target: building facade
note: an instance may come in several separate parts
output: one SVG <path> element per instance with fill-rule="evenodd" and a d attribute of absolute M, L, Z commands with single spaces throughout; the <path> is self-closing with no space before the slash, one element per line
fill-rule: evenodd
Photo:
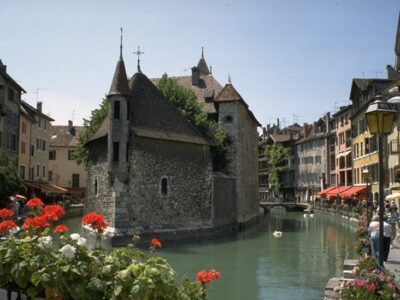
<path fill-rule="evenodd" d="M 77 198 L 83 198 L 84 196 L 87 182 L 87 171 L 83 165 L 84 164 L 78 165 L 74 157 L 74 153 L 77 148 L 79 137 L 84 130 L 84 126 L 74 126 L 72 121 L 68 121 L 68 125 L 52 125 L 50 129 L 49 159 L 48 174 L 47 181 L 68 190 L 68 193 Z"/>
<path fill-rule="evenodd" d="M 19 114 L 21 98 L 21 94 L 26 92 L 7 72 L 7 66 L 3 64 L 0 59 L 0 147 L 15 161 L 15 165 L 18 166 L 18 159 L 19 147 L 18 143 L 19 139 Z"/>

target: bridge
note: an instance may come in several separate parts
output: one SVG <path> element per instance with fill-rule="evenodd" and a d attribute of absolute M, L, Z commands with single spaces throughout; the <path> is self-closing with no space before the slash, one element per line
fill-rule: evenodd
<path fill-rule="evenodd" d="M 299 211 L 312 210 L 312 206 L 308 203 L 285 202 L 284 202 L 259 202 L 259 206 L 264 209 L 264 213 L 270 210 L 275 207 L 281 207 L 287 210 L 288 211 Z"/>

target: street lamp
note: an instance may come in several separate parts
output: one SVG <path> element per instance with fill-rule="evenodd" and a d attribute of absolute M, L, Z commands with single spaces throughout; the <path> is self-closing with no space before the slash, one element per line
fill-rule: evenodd
<path fill-rule="evenodd" d="M 362 171 L 362 175 L 364 180 L 366 184 L 366 216 L 367 228 L 369 224 L 369 215 L 368 211 L 369 203 L 369 185 L 370 173 L 368 167 L 365 167 Z"/>
<path fill-rule="evenodd" d="M 376 99 L 368 108 L 366 113 L 366 117 L 369 131 L 371 135 L 378 135 L 378 144 L 379 166 L 379 265 L 383 268 L 383 222 L 384 214 L 383 216 L 384 208 L 384 179 L 383 156 L 383 145 L 382 141 L 383 135 L 388 134 L 391 132 L 394 120 L 396 113 L 396 111 L 391 108 L 390 104 L 381 100 L 376 97 Z"/>

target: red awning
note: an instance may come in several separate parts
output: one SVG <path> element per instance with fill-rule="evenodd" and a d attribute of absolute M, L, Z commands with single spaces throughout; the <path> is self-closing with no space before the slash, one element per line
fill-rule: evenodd
<path fill-rule="evenodd" d="M 366 185 L 363 185 L 359 186 L 354 186 L 340 194 L 341 197 L 346 198 L 351 198 L 351 197 L 359 195 L 365 193 L 366 187 L 367 189 Z"/>
<path fill-rule="evenodd" d="M 332 190 L 327 192 L 326 195 L 326 196 L 330 198 L 333 197 L 341 197 L 343 192 L 344 192 L 350 189 L 352 187 L 346 186 L 342 186 L 340 187 L 336 187 Z"/>
<path fill-rule="evenodd" d="M 318 193 L 319 196 L 325 197 L 327 192 L 328 192 L 336 188 L 335 186 L 331 187 L 330 187 L 323 190 Z"/>

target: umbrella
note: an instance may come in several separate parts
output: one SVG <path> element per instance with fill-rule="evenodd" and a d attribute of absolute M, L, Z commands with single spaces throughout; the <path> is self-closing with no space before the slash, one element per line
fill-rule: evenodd
<path fill-rule="evenodd" d="M 398 198 L 400 198 L 400 192 L 396 192 L 396 193 L 391 194 L 385 197 L 385 200 L 390 200 Z"/>
<path fill-rule="evenodd" d="M 400 96 L 395 96 L 391 98 L 387 101 L 389 102 L 387 103 L 396 104 L 400 103 Z"/>

